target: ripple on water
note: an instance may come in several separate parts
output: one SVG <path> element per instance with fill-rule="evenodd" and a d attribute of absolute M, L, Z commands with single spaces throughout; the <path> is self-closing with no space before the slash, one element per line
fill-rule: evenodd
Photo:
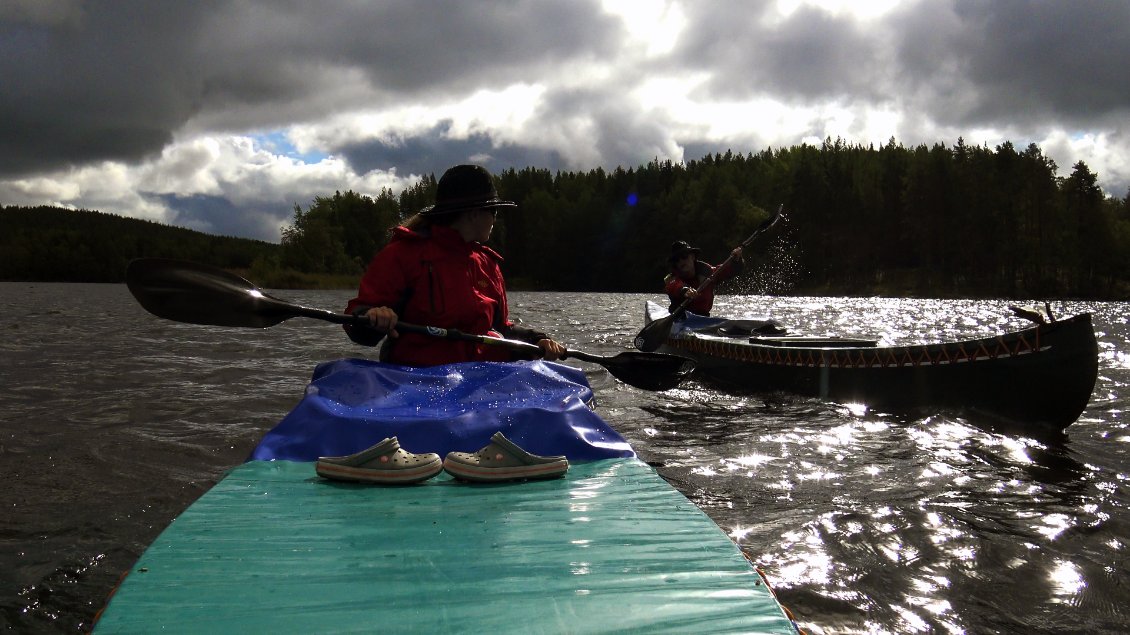
<path fill-rule="evenodd" d="M 973 417 L 942 413 L 890 416 L 863 407 L 778 394 L 727 394 L 693 381 L 659 395 L 627 387 L 597 365 L 578 363 L 594 387 L 598 409 L 662 475 L 707 512 L 767 573 L 781 599 L 812 633 L 1001 632 L 1125 632 L 1129 623 L 1126 550 L 1130 537 L 1125 454 L 1130 438 L 1123 415 L 1128 406 L 1130 330 L 1126 303 L 1080 303 L 1053 307 L 1058 314 L 1092 309 L 1101 342 L 1099 386 L 1084 417 L 1058 438 L 997 429 Z M 0 527 L 2 579 L 0 620 L 22 632 L 84 629 L 123 570 L 170 520 L 230 467 L 244 460 L 258 438 L 297 403 L 316 364 L 334 358 L 371 356 L 373 351 L 350 344 L 336 326 L 294 319 L 271 329 L 227 329 L 177 324 L 152 318 L 133 303 L 122 285 L 6 285 L 0 291 L 0 386 L 0 443 L 3 508 Z M 878 337 L 891 344 L 966 338 L 1017 325 L 1003 301 L 719 296 L 717 312 L 737 316 L 769 315 L 810 332 Z M 654 295 L 596 294 L 514 293 L 511 304 L 513 315 L 554 334 L 569 347 L 605 355 L 627 350 L 641 325 L 644 301 Z M 347 291 L 280 293 L 304 305 L 338 309 L 353 295 Z M 73 306 L 94 307 L 78 315 Z"/>

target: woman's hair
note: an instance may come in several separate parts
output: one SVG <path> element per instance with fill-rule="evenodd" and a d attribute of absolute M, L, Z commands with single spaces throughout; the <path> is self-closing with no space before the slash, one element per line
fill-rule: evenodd
<path fill-rule="evenodd" d="M 397 224 L 416 232 L 425 231 L 434 225 L 445 226 L 449 226 L 455 222 L 464 212 L 453 213 L 437 215 L 430 215 L 426 216 L 418 213 L 410 217 L 403 222 Z M 396 224 L 390 230 L 394 229 Z"/>
<path fill-rule="evenodd" d="M 390 229 L 391 232 L 398 225 L 414 231 L 419 231 L 430 226 L 431 220 L 417 213 L 400 223 L 394 224 Z"/>

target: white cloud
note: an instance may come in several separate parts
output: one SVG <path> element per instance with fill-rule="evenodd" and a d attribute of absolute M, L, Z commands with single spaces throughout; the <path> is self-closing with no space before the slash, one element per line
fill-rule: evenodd
<path fill-rule="evenodd" d="M 291 220 L 295 203 L 306 208 L 316 197 L 347 189 L 375 196 L 383 187 L 398 191 L 411 184 L 413 179 L 376 171 L 365 174 L 356 174 L 345 161 L 331 156 L 313 164 L 269 151 L 251 137 L 234 136 L 205 136 L 177 141 L 152 160 L 132 165 L 109 161 L 32 178 L 0 181 L 0 199 L 11 205 L 51 204 L 71 208 L 82 208 L 168 223 L 186 224 L 207 231 L 224 231 L 210 223 L 185 223 L 182 213 L 171 200 L 201 196 L 214 197 L 254 210 L 258 217 L 251 225 L 249 236 L 277 242 L 280 228 Z"/>
<path fill-rule="evenodd" d="M 285 133 L 299 151 L 332 150 L 367 141 L 375 141 L 395 145 L 405 138 L 428 133 L 440 120 L 452 123 L 446 133 L 453 138 L 464 138 L 477 133 L 488 133 L 503 141 L 527 141 L 519 135 L 527 131 L 545 91 L 545 87 L 537 84 L 514 84 L 498 90 L 480 90 L 460 99 L 432 104 L 416 104 L 385 109 L 349 112 L 335 115 L 321 122 L 304 123 L 290 127 Z"/>
<path fill-rule="evenodd" d="M 603 0 L 602 5 L 604 10 L 619 17 L 631 42 L 622 48 L 626 50 L 640 50 L 645 57 L 657 57 L 672 51 L 680 34 L 687 24 L 686 16 L 679 3 L 668 0 Z"/>
<path fill-rule="evenodd" d="M 1069 176 L 1075 163 L 1080 160 L 1087 164 L 1089 170 L 1103 178 L 1100 184 L 1107 195 L 1121 198 L 1127 196 L 1127 189 L 1130 185 L 1130 143 L 1120 132 L 1108 133 L 1085 133 L 1069 134 L 1063 130 L 1057 130 L 1037 142 L 1046 155 L 1056 161 L 1060 176 Z M 1122 189 L 1112 192 L 1112 183 L 1122 183 Z"/>
<path fill-rule="evenodd" d="M 803 6 L 815 7 L 834 15 L 846 15 L 861 20 L 873 20 L 881 17 L 896 8 L 901 0 L 776 0 L 776 11 L 781 18 L 787 18 Z"/>

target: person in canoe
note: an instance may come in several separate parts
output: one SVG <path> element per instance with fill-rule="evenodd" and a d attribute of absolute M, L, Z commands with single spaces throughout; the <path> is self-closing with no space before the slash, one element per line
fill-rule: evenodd
<path fill-rule="evenodd" d="M 666 292 L 671 302 L 670 311 L 674 312 L 686 300 L 691 300 L 684 309 L 699 315 L 708 316 L 712 308 L 714 296 L 714 285 L 739 275 L 743 271 L 742 248 L 739 246 L 732 251 L 730 260 L 720 269 L 698 259 L 700 248 L 692 247 L 685 241 L 679 240 L 672 244 L 669 260 L 671 271 L 664 280 Z M 700 289 L 700 286 L 717 271 L 717 275 L 712 285 Z"/>
<path fill-rule="evenodd" d="M 560 359 L 567 350 L 546 334 L 533 328 L 518 326 L 509 319 L 505 284 L 500 268 L 501 256 L 486 245 L 499 210 L 516 208 L 515 203 L 500 199 L 489 171 L 478 165 L 458 165 L 446 171 L 437 184 L 436 202 L 393 229 L 389 243 L 374 256 L 360 282 L 357 297 L 348 303 L 345 313 L 368 318 L 368 326 L 345 325 L 349 338 L 362 345 L 375 346 L 383 341 L 380 357 L 382 361 L 411 366 L 430 366 L 469 361 L 512 361 L 509 349 L 396 331 L 397 320 L 463 331 L 470 334 L 500 336 L 536 344 L 546 360 Z M 566 456 L 538 456 L 529 453 L 497 431 L 486 446 L 476 452 L 450 452 L 443 458 L 433 452 L 413 453 L 402 448 L 394 436 L 353 455 L 320 457 L 315 464 L 316 474 L 327 479 L 392 485 L 418 483 L 446 471 L 458 480 L 486 482 L 559 477 L 570 467 Z"/>
<path fill-rule="evenodd" d="M 346 307 L 347 314 L 368 316 L 371 327 L 345 326 L 350 339 L 362 345 L 374 346 L 383 341 L 381 360 L 415 367 L 467 361 L 510 361 L 510 352 L 470 342 L 443 339 L 410 333 L 398 334 L 395 328 L 397 320 L 459 330 L 470 334 L 500 336 L 536 344 L 550 361 L 561 358 L 566 349 L 542 331 L 517 325 L 509 319 L 505 283 L 499 265 L 501 256 L 485 244 L 490 237 L 498 211 L 517 208 L 515 203 L 500 199 L 488 170 L 478 165 L 459 165 L 447 170 L 438 182 L 436 202 L 391 231 L 391 240 L 372 260 L 360 282 L 358 294 Z"/>

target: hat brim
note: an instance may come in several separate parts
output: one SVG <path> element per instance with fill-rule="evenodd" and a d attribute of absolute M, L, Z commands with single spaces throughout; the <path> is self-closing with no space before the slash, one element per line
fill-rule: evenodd
<path fill-rule="evenodd" d="M 487 209 L 508 208 L 517 208 L 516 203 L 500 199 L 489 199 L 484 201 L 453 204 L 446 204 L 442 203 L 433 205 L 425 208 L 418 213 L 423 216 L 437 216 L 451 214 L 470 210 L 483 208 Z"/>
<path fill-rule="evenodd" d="M 701 250 L 700 248 L 695 248 L 687 248 L 674 253 L 670 256 L 669 261 L 673 263 L 681 258 L 685 255 L 693 253 L 697 257 Z"/>

